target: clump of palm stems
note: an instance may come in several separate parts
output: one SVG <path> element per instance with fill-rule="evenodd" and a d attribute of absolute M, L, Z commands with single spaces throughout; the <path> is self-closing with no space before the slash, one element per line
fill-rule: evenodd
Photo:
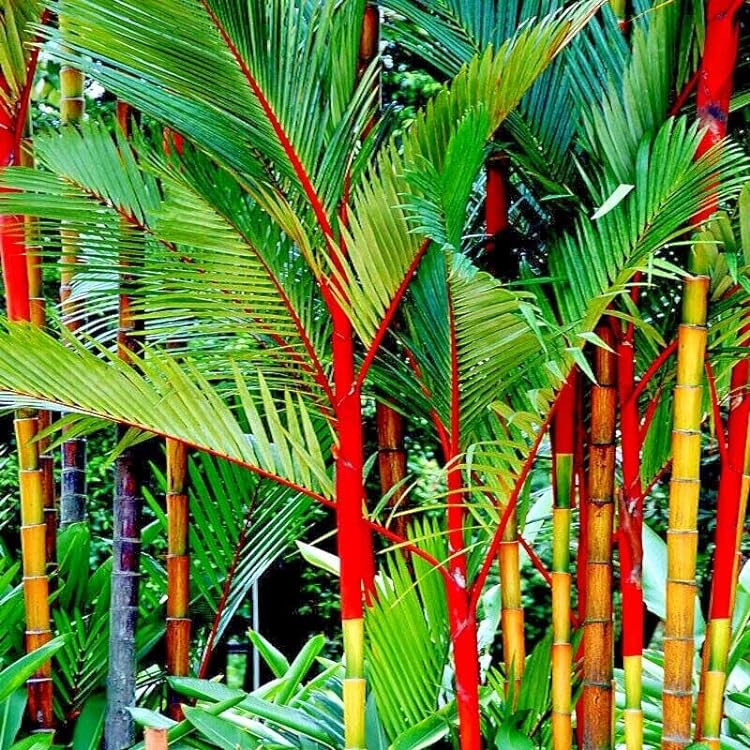
<path fill-rule="evenodd" d="M 16 567 L 0 567 L 0 657 L 45 645 L 55 631 L 73 633 L 57 656 L 55 702 L 49 661 L 29 681 L 30 728 L 50 731 L 56 714 L 73 747 L 124 750 L 136 741 L 136 723 L 157 728 L 145 741 L 205 747 L 376 750 L 519 748 L 684 748 L 698 738 L 714 748 L 744 744 L 741 652 L 750 611 L 739 565 L 750 472 L 747 339 L 750 160 L 740 144 L 724 139 L 737 46 L 737 3 L 708 1 L 705 32 L 692 0 L 671 3 L 540 0 L 340 0 L 248 0 L 63 0 L 57 21 L 7 8 L 2 18 L 0 226 L 7 319 L 0 329 L 0 404 L 15 410 L 21 508 L 22 607 Z M 247 595 L 265 569 L 285 558 L 318 507 L 331 512 L 337 554 L 299 542 L 303 555 L 337 576 L 342 658 L 322 658 L 323 638 L 311 638 L 291 660 L 272 645 L 274 633 L 246 632 Z M 111 557 L 95 574 L 75 578 L 89 563 L 83 440 L 106 422 L 117 423 Z M 717 444 L 721 468 L 700 695 L 694 707 L 701 504 L 708 440 Z M 33 137 L 36 164 L 19 160 L 37 49 L 60 65 L 60 128 Z M 230 638 L 251 645 L 274 679 L 249 693 L 213 679 Z M 384 106 L 402 57 L 435 77 L 435 96 L 413 116 Z M 526 608 L 532 572 L 551 591 L 548 635 L 532 639 L 535 608 Z M 118 116 L 82 117 L 86 76 L 118 101 Z M 55 440 L 63 445 L 61 529 L 55 540 L 51 462 L 44 457 Z M 42 316 L 45 281 L 61 275 L 61 316 Z M 666 546 L 654 511 L 669 478 Z M 51 626 L 47 570 L 54 571 L 55 541 L 61 551 Z M 50 407 L 65 412 L 57 434 L 43 434 Z M 166 446 L 165 474 L 145 453 L 152 443 Z M 697 87 L 698 121 L 681 113 Z M 663 620 L 663 642 L 650 634 L 648 619 Z M 167 511 L 148 488 L 160 484 Z"/>

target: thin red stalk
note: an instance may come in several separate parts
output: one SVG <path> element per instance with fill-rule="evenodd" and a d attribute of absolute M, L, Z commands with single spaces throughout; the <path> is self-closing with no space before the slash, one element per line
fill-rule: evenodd
<path fill-rule="evenodd" d="M 262 327 L 266 329 L 268 334 L 281 349 L 290 354 L 296 363 L 311 376 L 323 391 L 328 399 L 329 403 L 333 405 L 335 399 L 329 382 L 314 352 L 305 345 L 306 351 L 312 364 L 304 359 L 301 354 L 297 351 L 280 335 L 270 330 L 270 326 L 255 316 L 255 321 Z M 296 315 L 292 311 L 288 308 L 289 314 Z M 301 322 L 298 331 L 298 333 L 301 329 Z"/>
<path fill-rule="evenodd" d="M 16 124 L 14 135 L 14 155 L 16 164 L 20 164 L 20 151 L 30 104 L 31 94 L 38 62 L 42 39 L 41 36 L 38 36 L 30 54 L 24 86 L 19 101 L 15 118 Z M 51 11 L 47 8 L 43 13 L 40 20 L 40 24 L 45 25 L 51 16 Z"/>
<path fill-rule="evenodd" d="M 646 488 L 642 490 L 641 497 L 644 501 L 650 495 L 655 486 L 661 482 L 669 471 L 670 471 L 672 463 L 671 457 L 655 475 L 649 483 Z"/>
<path fill-rule="evenodd" d="M 396 313 L 402 299 L 423 257 L 430 245 L 430 240 L 424 240 L 408 269 L 391 302 L 366 353 L 365 358 L 360 368 L 356 383 L 357 387 L 362 387 L 370 366 L 373 361 Z"/>
<path fill-rule="evenodd" d="M 478 658 L 476 608 L 472 606 L 467 588 L 467 569 L 463 535 L 464 531 L 463 522 L 465 511 L 461 497 L 463 491 L 460 468 L 456 465 L 457 455 L 448 457 L 446 463 L 453 462 L 448 471 L 448 490 L 450 499 L 448 511 L 449 576 L 447 582 L 447 599 L 451 638 L 453 646 L 460 743 L 461 750 L 481 750 L 479 687 L 480 680 Z M 453 444 L 457 447 L 457 436 Z"/>
<path fill-rule="evenodd" d="M 451 371 L 451 409 L 448 442 L 449 451 L 445 455 L 449 501 L 447 511 L 448 548 L 449 558 L 448 564 L 450 575 L 447 587 L 447 597 L 449 618 L 454 657 L 456 692 L 461 750 L 479 750 L 481 746 L 481 736 L 479 698 L 479 673 L 476 616 L 476 609 L 471 603 L 467 578 L 468 574 L 464 534 L 465 510 L 461 469 L 459 465 L 460 449 L 460 418 L 461 408 L 459 384 L 460 380 L 457 341 L 453 303 L 449 294 L 448 309 L 449 319 Z"/>
<path fill-rule="evenodd" d="M 550 573 L 542 561 L 525 538 L 519 533 L 518 538 L 519 542 L 528 555 L 532 563 L 536 569 L 544 579 L 548 585 L 552 586 L 552 578 Z"/>
<path fill-rule="evenodd" d="M 319 358 L 309 337 L 286 291 L 260 253 L 255 252 L 253 244 L 238 227 L 232 224 L 233 228 L 239 233 L 249 248 L 253 249 L 254 255 L 263 268 L 281 299 L 292 321 L 309 358 L 311 363 L 305 363 L 307 369 L 324 392 L 330 403 L 334 404 L 334 397 L 329 382 Z M 123 220 L 135 228 L 147 233 L 174 254 L 179 252 L 174 244 L 155 237 L 149 227 L 138 220 L 135 216 L 110 202 L 102 195 L 81 184 L 71 180 L 65 180 L 69 183 L 105 205 L 114 209 Z M 270 333 L 278 345 L 294 354 L 296 360 L 300 357 L 281 336 Z M 191 263 L 190 258 L 183 258 L 186 262 Z M 179 134 L 172 133 L 173 138 Z M 262 320 L 255 321 L 262 324 Z"/>
<path fill-rule="evenodd" d="M 0 234 L 2 241 L 0 248 L 8 318 L 13 321 L 30 320 L 31 315 L 30 308 L 27 263 L 23 229 L 23 225 L 18 217 L 0 216 Z M 12 113 L 0 107 L 0 169 L 13 165 L 16 154 L 16 131 L 23 132 L 23 128 L 14 117 Z M 6 87 L 4 81 L 0 80 L 0 86 Z"/>
<path fill-rule="evenodd" d="M 639 439 L 642 447 L 645 441 L 661 400 L 663 393 L 661 385 L 654 396 L 649 402 L 642 421 L 639 427 Z M 626 406 L 630 409 L 630 403 Z"/>
<path fill-rule="evenodd" d="M 521 491 L 530 471 L 555 412 L 559 401 L 559 393 L 543 422 L 527 456 L 521 471 L 506 505 L 505 511 L 491 541 L 481 568 L 470 590 L 470 610 L 474 612 L 480 596 L 493 562 L 497 556 L 504 531 L 511 513 L 515 510 Z"/>
<path fill-rule="evenodd" d="M 713 583 L 710 610 L 710 619 L 731 618 L 734 584 L 738 529 L 743 476 L 745 472 L 745 456 L 750 418 L 750 398 L 748 394 L 748 361 L 746 357 L 733 368 L 731 379 L 732 396 L 728 422 L 728 448 L 723 459 L 717 502 L 717 520 L 715 536 L 715 551 Z"/>
<path fill-rule="evenodd" d="M 201 679 L 207 678 L 216 638 L 222 615 L 226 607 L 232 584 L 235 577 L 252 519 L 258 494 L 258 487 L 256 487 L 243 523 L 229 568 L 226 577 L 217 609 L 206 643 L 197 676 Z"/>
<path fill-rule="evenodd" d="M 632 322 L 626 330 L 618 344 L 618 395 L 620 403 L 622 465 L 623 485 L 619 505 L 618 552 L 620 559 L 620 584 L 622 595 L 622 644 L 624 657 L 642 655 L 645 612 L 642 587 L 643 550 L 642 546 L 643 524 L 643 499 L 641 481 L 641 442 L 640 418 L 637 399 L 632 398 L 635 385 L 635 340 Z M 658 403 L 656 398 L 651 403 Z"/>
<path fill-rule="evenodd" d="M 695 89 L 698 83 L 700 70 L 698 69 L 693 74 L 683 88 L 669 111 L 669 117 L 673 117 L 677 116 L 687 101 L 691 94 Z"/>
<path fill-rule="evenodd" d="M 450 439 L 449 434 L 436 410 L 431 407 L 430 415 L 436 430 L 441 446 L 444 455 L 450 455 Z M 420 367 L 411 351 L 405 347 L 406 358 L 410 368 L 414 374 L 417 381 L 425 397 L 429 402 L 432 398 L 430 392 L 423 380 Z"/>
<path fill-rule="evenodd" d="M 233 56 L 253 93 L 256 97 L 294 170 L 310 203 L 319 225 L 329 244 L 333 247 L 334 239 L 333 231 L 322 202 L 317 193 L 295 149 L 291 143 L 283 127 L 261 87 L 239 51 L 236 45 L 207 0 L 201 0 L 201 4 Z"/>
<path fill-rule="evenodd" d="M 632 391 L 630 398 L 637 401 L 640 397 L 647 386 L 655 375 L 666 362 L 677 350 L 677 338 L 669 343 L 653 361 L 647 369 L 639 382 Z"/>
<path fill-rule="evenodd" d="M 706 359 L 705 366 L 706 374 L 713 414 L 720 457 L 722 464 L 729 465 L 729 460 L 727 444 L 727 440 L 724 428 L 717 388 L 715 374 L 711 363 Z"/>
<path fill-rule="evenodd" d="M 733 88 L 733 78 L 739 43 L 739 27 L 736 17 L 743 0 L 708 0 L 706 12 L 706 33 L 703 56 L 700 66 L 696 100 L 698 120 L 701 127 L 706 129 L 695 156 L 700 157 L 724 138 L 727 131 L 729 105 Z M 710 190 L 705 206 L 694 216 L 694 222 L 697 226 L 707 220 L 718 208 L 717 190 Z"/>

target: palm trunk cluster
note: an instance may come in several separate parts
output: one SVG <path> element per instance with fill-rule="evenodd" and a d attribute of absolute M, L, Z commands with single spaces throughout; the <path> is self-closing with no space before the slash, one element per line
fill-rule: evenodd
<path fill-rule="evenodd" d="M 643 748 L 642 663 L 644 645 L 643 538 L 644 495 L 641 456 L 648 420 L 639 412 L 650 371 L 638 383 L 635 326 L 607 315 L 595 331 L 600 344 L 591 348 L 594 382 L 584 387 L 582 369 L 572 368 L 501 510 L 501 519 L 478 574 L 471 580 L 468 496 L 464 467 L 459 340 L 453 308 L 449 304 L 451 380 L 449 419 L 432 414 L 440 440 L 447 484 L 446 534 L 448 558 L 440 567 L 445 580 L 461 750 L 481 750 L 483 745 L 476 607 L 490 567 L 498 562 L 501 591 L 501 633 L 509 710 L 516 708 L 526 665 L 518 499 L 549 427 L 552 457 L 552 749 L 571 749 L 575 708 L 578 746 L 584 750 L 612 750 L 615 730 L 614 635 L 614 543 L 618 547 L 625 704 L 623 717 L 627 750 Z M 699 703 L 694 715 L 693 685 L 698 514 L 711 252 L 698 241 L 693 248 L 684 287 L 677 347 L 669 507 L 667 592 L 664 631 L 663 750 L 682 750 L 698 738 L 719 750 L 741 536 L 750 487 L 750 366 L 746 357 L 734 369 L 718 499 L 714 573 Z M 335 255 L 330 261 L 336 272 L 320 284 L 331 318 L 331 391 L 341 611 L 345 664 L 343 696 L 345 750 L 366 748 L 365 608 L 376 596 L 372 526 L 367 517 L 362 381 L 353 325 L 343 303 L 347 270 Z M 113 549 L 106 750 L 125 750 L 135 739 L 131 708 L 135 705 L 144 465 L 142 444 L 123 449 L 116 461 L 113 513 Z M 51 639 L 48 575 L 55 565 L 56 517 L 52 460 L 38 434 L 51 421 L 48 412 L 16 412 L 27 650 L 34 650 Z M 188 445 L 170 437 L 166 443 L 168 540 L 167 545 L 166 671 L 171 676 L 189 676 L 191 643 L 188 472 Z M 700 149 L 702 153 L 724 136 L 737 46 L 736 2 L 709 0 L 705 49 L 698 89 L 698 115 L 708 130 Z M 0 226 L 8 318 L 45 326 L 39 253 L 26 243 L 16 221 L 6 216 Z M 403 512 L 406 457 L 402 416 L 382 403 L 376 416 L 381 488 L 399 512 L 390 538 L 409 546 Z M 493 269 L 501 265 L 498 241 L 508 227 L 507 159 L 493 154 L 486 166 L 486 246 Z M 61 527 L 85 520 L 85 443 L 71 438 L 62 449 Z M 122 256 L 119 268 L 118 355 L 127 364 L 140 350 L 141 323 L 136 313 L 135 271 Z M 64 324 L 74 333 L 81 322 L 81 307 L 71 296 L 79 239 L 68 226 L 61 227 L 62 267 L 60 292 Z M 33 729 L 51 731 L 54 725 L 50 664 L 29 680 L 29 708 Z M 66 128 L 79 125 L 83 116 L 83 74 L 68 66 L 61 68 L 61 121 Z M 378 56 L 380 11 L 376 2 L 365 3 L 358 64 L 358 81 Z M 19 159 L 18 132 L 25 124 L 8 120 L 0 130 L 0 158 L 4 167 Z M 576 509 L 580 530 L 576 566 L 579 611 L 573 613 L 571 539 Z M 581 696 L 575 707 L 576 668 L 573 647 L 576 619 L 581 622 Z M 346 255 L 345 241 L 318 217 L 329 250 Z M 167 711 L 173 720 L 184 719 L 178 696 L 169 691 Z M 718 203 L 712 193 L 695 221 L 696 227 L 710 218 Z M 120 126 L 128 132 L 129 107 L 119 104 Z M 312 209 L 325 220 L 327 214 L 310 187 Z M 624 29 L 626 3 L 611 2 Z M 621 454 L 621 487 L 617 486 L 618 423 Z M 653 365 L 654 372 L 672 353 L 668 348 Z M 117 427 L 119 441 L 130 437 L 125 427 Z M 746 345 L 750 330 L 747 319 L 741 336 Z M 339 215 L 346 226 L 346 195 Z"/>

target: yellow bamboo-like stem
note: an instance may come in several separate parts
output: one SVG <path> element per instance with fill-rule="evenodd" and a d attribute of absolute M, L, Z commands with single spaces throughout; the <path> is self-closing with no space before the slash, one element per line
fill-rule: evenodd
<path fill-rule="evenodd" d="M 56 554 L 57 520 L 56 496 L 54 474 L 54 458 L 49 451 L 50 441 L 48 437 L 38 440 L 39 458 L 39 466 L 42 473 L 42 485 L 46 531 L 45 554 L 47 562 L 47 573 L 52 582 L 57 569 Z M 32 217 L 25 217 L 26 253 L 28 283 L 31 323 L 40 328 L 46 328 L 46 306 L 42 283 L 42 262 L 40 253 L 38 220 Z M 34 164 L 31 139 L 26 138 L 21 153 L 21 165 L 32 168 Z M 51 413 L 47 410 L 38 410 L 37 415 L 39 431 L 46 430 L 51 424 Z"/>
<path fill-rule="evenodd" d="M 365 695 L 366 685 L 364 665 L 364 620 L 360 618 L 352 618 L 342 621 L 344 651 L 346 658 L 345 676 L 343 682 L 343 693 L 344 713 L 346 717 L 345 726 L 345 749 L 350 750 L 362 750 L 366 747 L 365 716 Z"/>
<path fill-rule="evenodd" d="M 674 411 L 672 437 L 673 466 L 669 497 L 669 522 L 667 534 L 667 550 L 668 562 L 664 643 L 663 723 L 662 750 L 680 750 L 691 743 L 691 720 L 693 697 L 694 620 L 696 585 L 695 581 L 698 537 L 697 521 L 700 484 L 701 432 L 701 409 L 704 362 L 707 338 L 706 328 L 709 280 L 698 259 L 694 256 L 692 274 L 685 279 L 683 291 L 682 321 L 678 335 L 677 374 L 674 392 Z"/>
<path fill-rule="evenodd" d="M 43 478 L 39 463 L 39 445 L 34 439 L 39 429 L 38 419 L 34 412 L 18 410 L 14 421 L 19 461 L 19 481 L 21 505 L 21 539 L 23 584 L 26 618 L 26 648 L 29 653 L 51 640 L 46 550 L 46 527 L 44 513 Z M 27 681 L 28 697 L 28 707 L 32 728 L 36 731 L 51 731 L 53 727 L 53 716 L 51 663 L 47 662 Z"/>
<path fill-rule="evenodd" d="M 514 706 L 517 701 L 525 664 L 524 611 L 521 598 L 520 547 L 518 539 L 517 513 L 513 511 L 504 531 L 498 554 L 501 595 L 501 624 L 504 660 L 508 683 L 507 687 Z"/>
<path fill-rule="evenodd" d="M 83 93 L 85 77 L 81 71 L 66 65 L 60 69 L 60 120 L 62 126 L 75 126 L 81 123 L 83 118 L 85 105 Z M 69 329 L 74 330 L 79 327 L 80 321 L 74 319 L 78 307 L 70 299 L 75 265 L 77 261 L 76 234 L 67 229 L 61 229 L 61 272 L 60 295 L 62 305 L 63 319 Z M 65 33 L 65 15 L 60 17 L 60 29 Z"/>
<path fill-rule="evenodd" d="M 624 713 L 624 726 L 627 750 L 641 750 L 643 743 L 642 681 L 642 655 L 630 655 L 624 657 L 625 694 L 626 698 Z"/>
<path fill-rule="evenodd" d="M 167 439 L 166 444 L 168 540 L 167 566 L 168 588 L 166 631 L 167 651 L 167 673 L 173 676 L 187 676 L 189 672 L 189 654 L 191 627 L 189 615 L 189 568 L 190 564 L 188 538 L 189 530 L 189 506 L 185 486 L 187 470 L 187 448 L 183 442 Z M 179 696 L 170 690 L 168 697 L 168 711 L 171 718 L 180 722 L 183 717 Z"/>
<path fill-rule="evenodd" d="M 583 750 L 609 750 L 612 745 L 613 725 L 612 721 L 613 711 L 612 543 L 614 511 L 615 428 L 616 424 L 616 358 L 612 349 L 614 338 L 609 326 L 600 326 L 597 333 L 609 348 L 597 347 L 594 354 L 594 371 L 597 381 L 591 390 L 591 429 L 588 473 L 588 490 L 586 517 L 586 602 L 583 632 L 584 653 L 583 668 Z"/>

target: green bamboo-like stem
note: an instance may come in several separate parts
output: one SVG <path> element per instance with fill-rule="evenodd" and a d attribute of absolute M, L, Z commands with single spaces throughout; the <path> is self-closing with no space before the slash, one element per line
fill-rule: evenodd
<path fill-rule="evenodd" d="M 187 470 L 187 447 L 181 441 L 167 440 L 167 497 L 168 541 L 167 564 L 168 588 L 166 631 L 167 673 L 171 676 L 187 676 L 189 672 L 189 657 L 191 626 L 189 614 L 189 584 L 190 562 L 188 542 L 189 522 L 189 506 L 185 486 Z M 183 718 L 179 696 L 171 689 L 168 694 L 168 713 L 172 719 L 179 721 Z"/>
<path fill-rule="evenodd" d="M 570 750 L 572 743 L 571 722 L 572 697 L 571 588 L 570 555 L 571 513 L 574 496 L 574 454 L 576 435 L 576 385 L 577 377 L 575 369 L 561 391 L 558 410 L 552 425 L 552 433 L 554 506 L 553 510 L 552 599 L 553 644 L 552 649 L 552 732 L 553 750 Z"/>
<path fill-rule="evenodd" d="M 663 721 L 662 750 L 679 750 L 691 744 L 692 684 L 694 645 L 695 582 L 698 538 L 697 521 L 700 485 L 701 431 L 701 412 L 703 392 L 703 365 L 706 351 L 707 333 L 706 327 L 709 283 L 708 270 L 700 244 L 691 253 L 691 275 L 685 279 L 683 289 L 682 319 L 678 335 L 677 374 L 674 392 L 674 411 L 672 437 L 673 466 L 669 497 L 669 521 L 667 535 L 668 566 L 664 644 Z"/>
<path fill-rule="evenodd" d="M 717 503 L 717 522 L 715 538 L 715 554 L 701 683 L 702 693 L 698 699 L 697 736 L 714 750 L 719 749 L 731 632 L 731 624 L 736 588 L 741 542 L 750 484 L 750 442 L 748 438 L 748 422 L 750 418 L 750 397 L 748 393 L 750 362 L 746 358 L 733 368 L 731 379 L 731 396 L 727 435 L 727 449 L 721 472 Z M 742 335 L 747 337 L 748 331 L 745 327 Z"/>
<path fill-rule="evenodd" d="M 501 596 L 501 627 L 505 668 L 508 681 L 507 687 L 514 706 L 518 699 L 525 663 L 524 613 L 521 596 L 520 549 L 518 530 L 518 515 L 515 509 L 511 514 L 503 534 L 498 555 Z"/>
<path fill-rule="evenodd" d="M 84 438 L 71 438 L 62 444 L 61 455 L 60 523 L 62 527 L 85 520 L 86 510 L 86 444 Z M 63 226 L 60 231 L 61 237 L 61 256 L 60 295 L 63 323 L 69 331 L 76 331 L 81 325 L 80 315 L 81 303 L 71 299 L 73 281 L 77 259 L 77 237 L 75 232 L 68 227 Z M 60 119 L 62 127 L 74 127 L 82 122 L 85 106 L 83 91 L 84 85 L 84 74 L 76 69 L 64 64 L 60 71 Z M 60 16 L 60 30 L 65 31 L 65 14 Z"/>
<path fill-rule="evenodd" d="M 612 747 L 613 731 L 613 659 L 612 542 L 614 511 L 615 433 L 616 425 L 616 358 L 612 350 L 614 337 L 608 325 L 600 325 L 596 331 L 608 348 L 596 347 L 594 354 L 594 372 L 597 382 L 591 387 L 591 418 L 586 519 L 586 602 L 583 632 L 584 651 L 583 664 L 583 750 L 608 750 Z"/>

